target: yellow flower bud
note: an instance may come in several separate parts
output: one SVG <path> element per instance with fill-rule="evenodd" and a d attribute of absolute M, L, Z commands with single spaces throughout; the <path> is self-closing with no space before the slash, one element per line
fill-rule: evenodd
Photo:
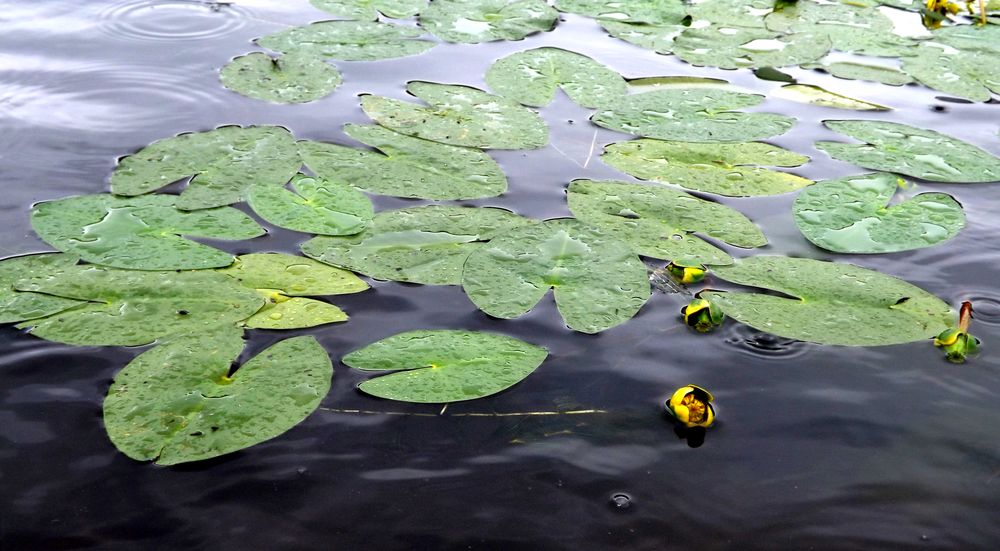
<path fill-rule="evenodd" d="M 667 411 L 687 427 L 700 427 L 707 428 L 713 425 L 715 420 L 715 411 L 711 403 L 713 399 L 712 395 L 702 388 L 694 385 L 687 385 L 676 390 L 666 405 Z"/>

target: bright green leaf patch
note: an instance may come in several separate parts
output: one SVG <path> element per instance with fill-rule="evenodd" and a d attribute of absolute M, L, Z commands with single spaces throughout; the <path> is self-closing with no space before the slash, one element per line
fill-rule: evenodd
<path fill-rule="evenodd" d="M 960 204 L 949 195 L 942 193 L 923 193 L 896 205 L 887 206 L 902 180 L 892 174 L 879 173 L 822 182 L 805 190 L 797 197 L 793 207 L 795 221 L 805 237 L 820 248 L 843 253 L 879 253 L 903 251 L 932 246 L 954 237 L 965 226 L 965 215 Z"/>
<path fill-rule="evenodd" d="M 284 330 L 306 328 L 331 323 L 347 321 L 348 317 L 341 309 L 333 305 L 322 301 L 300 297 L 288 297 L 275 293 L 263 293 L 267 301 L 261 310 L 246 320 L 244 324 L 246 328 L 257 329 Z"/>
<path fill-rule="evenodd" d="M 320 59 L 311 56 L 291 55 L 275 58 L 260 52 L 255 52 L 236 58 L 221 70 L 220 78 L 225 87 L 247 97 L 277 103 L 293 104 L 310 102 L 321 98 L 333 92 L 343 80 L 337 69 Z"/>
<path fill-rule="evenodd" d="M 679 23 L 687 14 L 682 0 L 557 0 L 555 6 L 559 11 L 583 15 L 605 20 L 650 24 Z"/>
<path fill-rule="evenodd" d="M 319 21 L 305 26 L 293 28 L 262 37 L 255 42 L 262 47 L 286 54 L 299 54 L 348 61 L 371 61 L 417 55 L 435 46 L 434 42 L 418 38 L 424 33 L 419 28 L 369 21 Z"/>
<path fill-rule="evenodd" d="M 398 334 L 379 341 L 346 355 L 342 361 L 350 367 L 368 371 L 391 371 L 396 372 L 360 383 L 359 389 L 371 395 L 392 400 L 422 403 L 445 403 L 476 399 L 498 393 L 516 384 L 532 373 L 545 359 L 548 353 L 545 349 L 510 337 L 489 333 L 454 330 L 423 330 Z"/>
<path fill-rule="evenodd" d="M 417 15 L 427 4 L 427 0 L 310 0 L 311 4 L 319 9 L 340 17 L 347 19 L 372 21 L 377 20 L 380 13 L 390 18 L 401 19 Z"/>
<path fill-rule="evenodd" d="M 56 270 L 75 265 L 78 258 L 69 255 L 57 254 L 39 254 L 4 259 L 0 261 L 0 324 L 15 323 L 40 318 L 61 312 L 82 303 L 78 300 L 32 292 L 22 292 L 14 290 L 14 283 L 22 279 L 46 276 Z"/>
<path fill-rule="evenodd" d="M 548 127 L 536 113 L 511 100 L 484 92 L 472 87 L 415 81 L 408 84 L 406 91 L 428 103 L 431 107 L 423 107 L 407 102 L 379 96 L 363 96 L 362 107 L 366 114 L 380 125 L 406 135 L 451 145 L 489 149 L 534 149 L 548 144 Z"/>
<path fill-rule="evenodd" d="M 352 235 L 360 232 L 370 223 L 374 213 L 372 203 L 363 193 L 347 185 L 299 174 L 294 177 L 290 184 L 290 189 L 272 186 L 258 185 L 250 189 L 248 202 L 255 212 L 265 220 L 274 225 L 299 232 L 326 235 Z"/>
<path fill-rule="evenodd" d="M 584 107 L 593 108 L 603 105 L 627 94 L 628 87 L 624 79 L 616 72 L 584 55 L 562 49 L 546 47 L 518 52 L 497 60 L 489 69 L 485 77 L 487 83 L 497 94 L 525 105 L 539 107 L 547 105 L 553 100 L 557 88 L 561 88 L 574 102 Z"/>
<path fill-rule="evenodd" d="M 718 267 L 713 272 L 715 276 L 733 283 L 775 291 L 787 296 L 744 292 L 703 292 L 702 296 L 712 301 L 729 316 L 756 329 L 782 337 L 823 344 L 854 346 L 872 346 L 905 343 L 927 339 L 938 334 L 952 323 L 950 308 L 946 303 L 916 286 L 890 276 L 852 265 L 807 259 L 772 256 L 760 256 L 744 259 L 731 266 Z"/>
<path fill-rule="evenodd" d="M 689 189 L 729 196 L 745 197 L 786 193 L 810 185 L 812 181 L 792 174 L 768 170 L 762 166 L 796 167 L 804 164 L 809 158 L 772 145 L 758 142 L 740 143 L 706 144 L 664 141 L 651 139 L 638 139 L 607 145 L 602 159 L 605 163 L 637 178 L 672 184 Z"/>
<path fill-rule="evenodd" d="M 463 43 L 478 43 L 499 40 L 520 40 L 532 33 L 550 31 L 555 25 L 558 12 L 542 0 L 433 0 L 420 14 L 420 25 L 430 33 L 448 42 Z"/>
<path fill-rule="evenodd" d="M 229 375 L 230 368 L 244 347 L 240 330 L 229 329 L 176 337 L 138 356 L 116 376 L 104 402 L 104 421 L 110 439 L 121 452 L 135 460 L 153 460 L 163 466 L 213 458 L 246 448 L 279 436 L 299 423 L 317 408 L 329 390 L 333 372 L 329 356 L 313 337 L 298 337 L 282 341 L 267 349 Z"/>
<path fill-rule="evenodd" d="M 153 195 L 138 197 L 120 197 L 104 194 L 67 198 L 38 204 L 32 210 L 31 226 L 41 238 L 58 250 L 76 255 L 89 262 L 113 267 L 143 270 L 169 270 L 213 268 L 229 265 L 233 260 L 232 254 L 186 239 L 182 236 L 235 240 L 248 239 L 262 235 L 266 232 L 246 214 L 229 207 L 187 212 L 176 209 L 177 196 Z"/>
<path fill-rule="evenodd" d="M 645 265 L 627 245 L 601 229 L 591 227 L 577 220 L 561 219 L 516 228 L 480 247 L 468 257 L 462 277 L 463 288 L 470 299 L 479 309 L 492 316 L 507 319 L 518 317 L 528 312 L 553 288 L 556 304 L 565 322 L 571 329 L 586 333 L 597 333 L 625 322 L 634 316 L 650 296 L 650 285 Z"/>
<path fill-rule="evenodd" d="M 271 289 L 276 290 L 287 296 L 319 296 L 349 294 L 365 291 L 369 288 L 367 284 L 351 272 L 333 267 L 305 257 L 274 253 L 256 253 L 239 256 L 232 266 L 218 271 L 235 279 L 243 285 L 252 289 Z"/>

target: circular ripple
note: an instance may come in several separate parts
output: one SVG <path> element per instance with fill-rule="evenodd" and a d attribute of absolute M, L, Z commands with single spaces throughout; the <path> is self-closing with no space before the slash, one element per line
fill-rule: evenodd
<path fill-rule="evenodd" d="M 148 0 L 125 0 L 108 8 L 101 14 L 102 30 L 111 36 L 123 38 L 143 40 L 172 41 L 199 40 L 227 35 L 243 27 L 248 19 L 248 11 L 232 3 L 190 0 L 168 0 L 164 1 Z"/>
<path fill-rule="evenodd" d="M 806 353 L 810 347 L 809 343 L 777 336 L 757 330 L 747 325 L 736 323 L 728 323 L 724 341 L 728 344 L 736 347 L 742 352 L 758 357 L 774 359 L 787 359 L 797 357 Z"/>

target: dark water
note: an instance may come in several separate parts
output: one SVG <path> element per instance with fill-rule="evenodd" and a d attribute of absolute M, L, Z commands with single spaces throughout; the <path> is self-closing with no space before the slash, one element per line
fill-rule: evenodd
<path fill-rule="evenodd" d="M 425 287 L 379 282 L 368 293 L 332 298 L 353 316 L 349 323 L 310 330 L 335 357 L 395 332 L 423 328 L 468 328 L 503 332 L 550 348 L 551 358 L 525 382 L 497 396 L 448 408 L 390 403 L 362 396 L 353 389 L 362 377 L 339 365 L 324 408 L 372 410 L 423 415 L 352 414 L 321 410 L 279 439 L 216 460 L 168 469 L 135 462 L 115 451 L 101 425 L 101 403 L 113 375 L 141 350 L 66 347 L 0 327 L 0 539 L 3 549 L 248 549 L 443 549 L 887 548 L 995 549 L 1000 541 L 1000 410 L 996 407 L 1000 384 L 1000 251 L 997 185 L 924 185 L 913 191 L 946 190 L 964 203 L 970 225 L 948 244 L 915 252 L 838 258 L 905 278 L 954 303 L 973 299 L 978 315 L 973 330 L 987 343 L 981 356 L 963 367 L 947 364 L 929 342 L 865 349 L 826 347 L 780 339 L 733 323 L 708 336 L 690 334 L 676 319 L 683 297 L 658 293 L 632 322 L 593 337 L 565 330 L 550 299 L 519 320 L 497 322 L 478 312 L 457 287 Z M 217 8 L 181 0 L 0 1 L 0 256 L 48 250 L 28 229 L 28 208 L 36 201 L 103 191 L 116 159 L 162 137 L 229 124 L 283 124 L 299 137 L 351 144 L 339 129 L 345 122 L 366 122 L 355 95 L 366 92 L 401 97 L 406 80 L 417 79 L 482 86 L 482 75 L 494 58 L 523 49 L 551 44 L 586 53 L 629 76 L 711 75 L 766 94 L 779 84 L 757 80 L 748 72 L 695 68 L 607 37 L 588 19 L 567 16 L 556 31 L 513 43 L 440 46 L 420 57 L 371 63 L 338 62 L 346 82 L 333 96 L 301 107 L 272 105 L 228 93 L 217 81 L 217 69 L 233 57 L 251 50 L 251 38 L 325 17 L 302 0 L 291 2 L 239 1 Z M 928 89 L 850 82 L 795 68 L 800 80 L 896 107 L 892 113 L 871 115 L 771 100 L 762 108 L 799 116 L 795 130 L 771 141 L 814 158 L 799 174 L 825 179 L 860 172 L 811 148 L 815 139 L 837 138 L 818 123 L 825 118 L 879 118 L 939 129 L 1000 154 L 1000 105 L 942 102 Z M 562 98 L 542 112 L 552 128 L 552 146 L 536 151 L 493 152 L 510 176 L 509 194 L 467 204 L 503 206 L 534 217 L 566 216 L 564 188 L 573 177 L 626 179 L 598 160 L 601 145 L 629 138 L 588 124 L 589 112 Z M 677 437 L 659 404 L 675 387 L 694 382 L 714 391 L 721 420 L 697 449 Z M 790 196 L 724 200 L 761 224 L 772 244 L 760 252 L 828 259 L 794 229 Z M 222 244 L 231 251 L 295 251 L 305 235 L 274 231 L 252 242 Z M 456 414 L 601 408 L 607 414 L 487 417 Z M 251 353 L 262 349 L 290 333 L 251 331 Z M 376 197 L 381 210 L 417 203 Z"/>

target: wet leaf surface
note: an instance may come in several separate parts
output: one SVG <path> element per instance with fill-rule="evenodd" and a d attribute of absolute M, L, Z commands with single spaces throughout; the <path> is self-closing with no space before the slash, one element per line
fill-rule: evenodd
<path fill-rule="evenodd" d="M 868 80 L 894 86 L 899 86 L 913 82 L 913 78 L 894 67 L 864 63 L 834 61 L 830 62 L 824 61 L 819 64 L 805 64 L 803 68 L 820 68 L 839 78 L 854 80 Z"/>
<path fill-rule="evenodd" d="M 56 270 L 77 264 L 77 258 L 69 255 L 57 254 L 38 254 L 4 259 L 0 261 L 0 324 L 15 323 L 39 318 L 58 313 L 80 304 L 78 300 L 31 292 L 15 291 L 14 282 L 22 279 L 45 276 Z"/>
<path fill-rule="evenodd" d="M 288 296 L 319 296 L 349 294 L 365 291 L 369 288 L 367 284 L 351 272 L 330 266 L 305 257 L 275 253 L 255 253 L 239 256 L 231 267 L 217 271 L 235 279 L 245 286 L 254 289 L 277 290 Z"/>
<path fill-rule="evenodd" d="M 332 181 L 299 174 L 291 180 L 290 189 L 266 185 L 256 185 L 249 190 L 248 203 L 259 216 L 273 225 L 299 232 L 324 235 L 352 235 L 358 233 L 370 224 L 374 211 L 370 201 L 363 193 L 345 184 L 339 184 Z"/>
<path fill-rule="evenodd" d="M 413 27 L 370 21 L 322 21 L 282 31 L 265 36 L 255 41 L 262 47 L 286 54 L 299 54 L 348 61 L 372 61 L 410 56 L 420 54 L 434 47 L 436 43 L 421 38 L 423 31 Z"/>
<path fill-rule="evenodd" d="M 499 40 L 520 40 L 533 33 L 549 31 L 555 26 L 558 12 L 542 0 L 434 0 L 420 14 L 420 25 L 429 32 L 446 41 L 460 43 L 478 43 Z"/>
<path fill-rule="evenodd" d="M 873 7 L 866 7 L 855 4 L 841 3 L 826 3 L 822 4 L 809 0 L 800 0 L 791 5 L 767 15 L 764 20 L 768 30 L 784 32 L 808 32 L 824 34 L 831 40 L 832 48 L 836 50 L 875 56 L 895 56 L 908 55 L 917 42 L 895 34 L 892 20 Z"/>
<path fill-rule="evenodd" d="M 427 4 L 427 0 L 310 0 L 311 4 L 317 8 L 337 16 L 348 19 L 373 21 L 378 19 L 380 13 L 390 18 L 402 19 L 417 15 Z"/>
<path fill-rule="evenodd" d="M 500 95 L 525 105 L 537 107 L 548 105 L 554 98 L 557 89 L 561 89 L 576 103 L 584 107 L 594 108 L 626 95 L 628 87 L 624 79 L 616 72 L 584 55 L 557 48 L 537 48 L 512 54 L 496 61 L 487 72 L 485 78 L 490 88 Z"/>
<path fill-rule="evenodd" d="M 339 86 L 342 80 L 340 72 L 333 66 L 318 58 L 306 55 L 288 55 L 277 58 L 258 52 L 254 52 L 236 58 L 221 70 L 220 78 L 225 87 L 247 97 L 277 103 L 293 104 L 310 102 L 329 95 Z"/>
<path fill-rule="evenodd" d="M 830 50 L 831 44 L 829 37 L 822 33 L 802 32 L 783 34 L 756 28 L 711 26 L 702 28 L 687 28 L 673 40 L 672 52 L 684 61 L 697 66 L 710 66 L 726 69 L 792 66 L 815 61 L 823 57 Z"/>
<path fill-rule="evenodd" d="M 557 0 L 554 5 L 559 11 L 583 15 L 599 19 L 617 21 L 648 24 L 679 23 L 687 15 L 684 3 L 679 0 Z"/>
<path fill-rule="evenodd" d="M 774 97 L 785 98 L 804 103 L 827 107 L 850 110 L 869 111 L 888 111 L 892 108 L 829 91 L 818 86 L 803 84 L 790 84 L 779 88 Z"/>

